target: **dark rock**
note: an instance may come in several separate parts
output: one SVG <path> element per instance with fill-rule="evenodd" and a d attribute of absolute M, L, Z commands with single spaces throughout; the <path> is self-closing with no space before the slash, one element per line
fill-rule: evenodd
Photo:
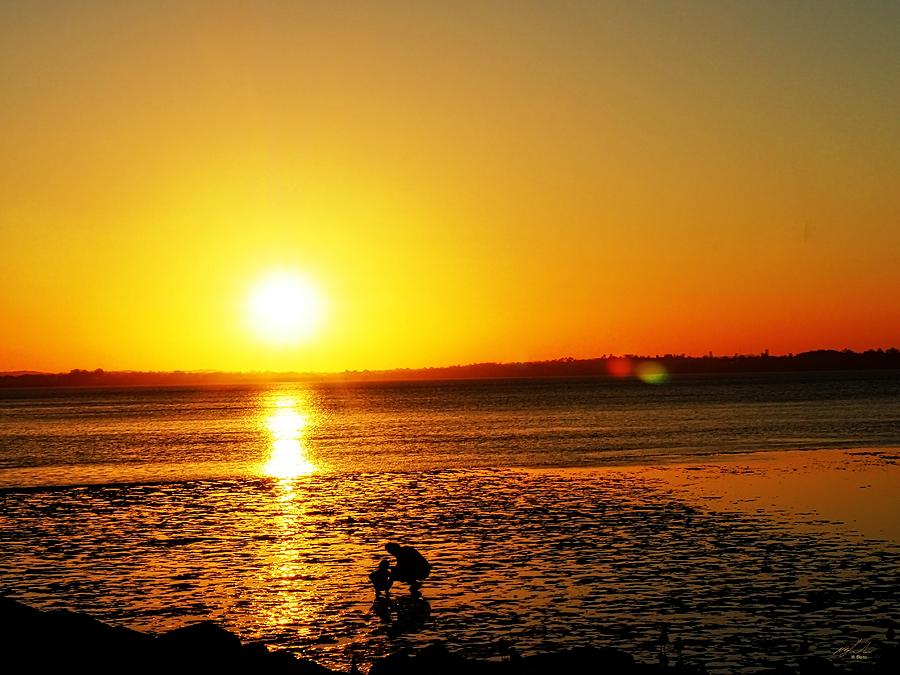
<path fill-rule="evenodd" d="M 792 669 L 784 662 L 779 662 L 771 667 L 758 672 L 757 675 L 796 675 L 796 671 Z"/>
<path fill-rule="evenodd" d="M 189 651 L 203 658 L 212 657 L 226 659 L 233 659 L 239 654 L 242 648 L 242 644 L 239 638 L 225 629 L 210 621 L 205 621 L 176 629 L 161 635 L 157 639 L 158 645 L 169 652 L 180 652 Z"/>
<path fill-rule="evenodd" d="M 83 614 L 61 610 L 42 612 L 6 597 L 0 597 L 0 672 L 88 672 L 103 675 L 157 675 L 164 672 L 170 675 L 195 675 L 199 673 L 273 675 L 333 675 L 333 671 L 312 662 L 298 659 L 283 651 L 270 652 L 261 642 L 243 646 L 238 637 L 212 622 L 203 622 L 174 630 L 156 638 L 122 627 L 113 627 Z"/>
<path fill-rule="evenodd" d="M 42 612 L 5 597 L 0 599 L 0 624 L 3 628 L 0 638 L 0 671 L 15 672 L 13 668 L 5 667 L 23 661 L 28 664 L 28 672 L 61 669 L 69 670 L 73 666 L 99 673 L 112 673 L 125 671 L 144 672 L 144 666 L 149 667 L 152 654 L 152 637 L 124 628 L 112 627 L 86 615 L 62 610 Z"/>
<path fill-rule="evenodd" d="M 817 656 L 809 656 L 801 659 L 798 671 L 799 675 L 830 675 L 845 672 L 825 658 Z"/>
<path fill-rule="evenodd" d="M 877 662 L 880 672 L 891 673 L 900 672 L 900 646 L 892 645 L 882 645 L 877 656 Z"/>
<path fill-rule="evenodd" d="M 635 668 L 635 662 L 632 656 L 618 649 L 607 647 L 600 648 L 588 647 L 583 647 L 553 653 L 536 655 L 523 659 L 523 667 L 521 672 L 528 674 L 549 673 L 624 673 L 633 672 Z"/>
<path fill-rule="evenodd" d="M 457 674 L 466 675 L 496 674 L 508 671 L 509 664 L 504 664 L 468 659 L 449 652 L 442 643 L 435 643 L 422 649 L 415 655 L 398 653 L 376 660 L 369 671 L 369 675 L 453 675 Z"/>
<path fill-rule="evenodd" d="M 335 672 L 308 659 L 296 658 L 291 655 L 288 652 L 281 651 L 274 652 L 272 656 L 277 658 L 286 665 L 286 657 L 290 658 L 292 662 L 290 671 L 283 671 L 298 675 L 334 675 Z"/>

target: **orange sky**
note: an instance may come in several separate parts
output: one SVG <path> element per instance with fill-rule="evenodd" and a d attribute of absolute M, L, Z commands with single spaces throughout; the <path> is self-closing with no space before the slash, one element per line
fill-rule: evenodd
<path fill-rule="evenodd" d="M 4 2 L 0 7 L 0 266 L 1 370 L 135 369 L 330 370 L 591 356 L 608 353 L 797 351 L 821 347 L 860 349 L 900 344 L 900 6 L 896 3 L 560 3 L 96 2 Z M 328 309 L 315 337 L 296 345 L 267 346 L 246 329 L 246 297 L 258 279 L 274 269 L 293 269 L 316 282 Z"/>

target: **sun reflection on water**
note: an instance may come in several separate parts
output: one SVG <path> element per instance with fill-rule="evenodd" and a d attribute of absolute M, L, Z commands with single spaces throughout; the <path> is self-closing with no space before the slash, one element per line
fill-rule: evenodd
<path fill-rule="evenodd" d="M 267 476 L 282 479 L 290 479 L 315 473 L 318 467 L 310 461 L 304 441 L 304 432 L 309 423 L 309 414 L 295 396 L 276 394 L 273 398 L 266 402 L 264 422 L 271 439 L 269 458 L 262 468 L 262 473 Z"/>
<path fill-rule="evenodd" d="M 315 420 L 315 412 L 303 395 L 271 392 L 260 401 L 260 426 L 269 434 L 268 459 L 259 470 L 263 475 L 277 479 L 273 494 L 273 518 L 269 531 L 273 538 L 273 544 L 268 550 L 267 565 L 260 573 L 254 595 L 257 614 L 266 626 L 266 633 L 279 635 L 288 629 L 295 633 L 315 624 L 312 608 L 307 606 L 307 597 L 298 586 L 298 580 L 310 576 L 312 572 L 302 558 L 308 546 L 305 537 L 297 535 L 304 529 L 306 502 L 300 498 L 304 490 L 299 478 L 313 474 L 319 469 L 309 458 L 304 434 Z"/>

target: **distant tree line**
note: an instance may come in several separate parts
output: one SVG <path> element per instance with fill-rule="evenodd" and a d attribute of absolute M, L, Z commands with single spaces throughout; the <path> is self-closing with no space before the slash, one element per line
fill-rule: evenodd
<path fill-rule="evenodd" d="M 621 356 L 607 355 L 591 359 L 562 358 L 553 360 L 515 363 L 482 363 L 415 369 L 345 371 L 341 373 L 295 373 L 256 372 L 246 373 L 174 371 L 168 372 L 107 371 L 75 369 L 65 373 L 14 373 L 0 374 L 0 388 L 228 385 L 297 381 L 317 381 L 330 382 L 570 377 L 628 377 L 639 364 L 650 361 L 660 364 L 670 375 L 711 373 L 732 374 L 749 373 L 866 370 L 900 370 L 900 349 L 891 348 L 856 352 L 849 350 L 816 350 L 793 354 L 773 356 L 767 352 L 751 355 L 714 356 L 710 354 L 701 357 L 676 354 L 649 356 L 627 355 Z"/>
<path fill-rule="evenodd" d="M 201 384 L 215 385 L 240 384 L 248 384 L 278 381 L 292 381 L 303 375 L 295 373 L 241 373 L 219 372 L 161 371 L 114 371 L 74 369 L 66 373 L 46 373 L 0 374 L 0 388 L 19 387 L 105 387 L 128 386 L 191 386 Z"/>
<path fill-rule="evenodd" d="M 627 354 L 622 356 L 608 355 L 591 359 L 576 359 L 568 357 L 553 360 L 515 363 L 483 363 L 419 369 L 401 369 L 378 371 L 348 371 L 342 375 L 347 379 L 371 380 L 513 378 L 616 376 L 629 373 L 620 367 L 624 362 L 633 371 L 638 364 L 651 361 L 662 365 L 669 374 L 799 372 L 839 370 L 900 370 L 900 349 L 890 348 L 856 352 L 849 350 L 818 350 L 778 356 L 773 356 L 766 352 L 754 355 L 737 354 L 729 356 L 690 356 L 683 354 L 669 354 L 652 356 Z"/>

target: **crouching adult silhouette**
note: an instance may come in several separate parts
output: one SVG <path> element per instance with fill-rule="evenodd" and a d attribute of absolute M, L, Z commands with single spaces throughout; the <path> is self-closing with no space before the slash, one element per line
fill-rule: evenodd
<path fill-rule="evenodd" d="M 387 543 L 385 549 L 396 558 L 396 564 L 393 569 L 391 575 L 392 580 L 407 583 L 411 594 L 417 595 L 422 585 L 422 581 L 429 576 L 431 569 L 430 563 L 414 547 L 401 545 L 397 543 Z"/>

